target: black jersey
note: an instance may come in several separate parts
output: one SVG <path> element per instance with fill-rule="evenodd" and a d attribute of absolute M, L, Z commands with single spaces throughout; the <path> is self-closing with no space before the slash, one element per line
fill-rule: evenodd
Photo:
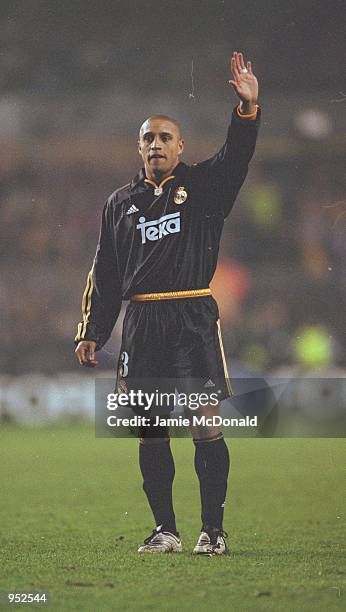
<path fill-rule="evenodd" d="M 181 161 L 160 187 L 146 180 L 144 169 L 127 185 L 115 191 L 108 199 L 103 210 L 100 234 L 95 259 L 87 281 L 82 304 L 83 320 L 78 326 L 78 332 L 75 341 L 94 340 L 99 350 L 110 336 L 121 307 L 121 302 L 138 293 L 165 292 L 207 288 L 215 272 L 222 229 L 224 220 L 231 210 L 248 170 L 248 164 L 254 152 L 260 117 L 260 108 L 255 119 L 240 118 L 235 107 L 225 143 L 217 154 L 205 161 L 189 166 Z"/>

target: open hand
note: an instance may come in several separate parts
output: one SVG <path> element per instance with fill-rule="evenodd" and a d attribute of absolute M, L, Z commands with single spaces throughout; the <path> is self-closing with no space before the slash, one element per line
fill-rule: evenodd
<path fill-rule="evenodd" d="M 254 108 L 258 99 L 258 82 L 256 76 L 253 74 L 251 61 L 247 61 L 245 66 L 243 54 L 234 51 L 231 60 L 231 69 L 233 77 L 229 82 L 232 85 L 235 92 L 244 104 L 246 111 L 252 112 L 252 108 Z"/>

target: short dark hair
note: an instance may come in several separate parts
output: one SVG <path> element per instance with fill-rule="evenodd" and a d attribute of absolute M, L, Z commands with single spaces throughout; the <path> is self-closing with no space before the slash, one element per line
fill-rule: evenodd
<path fill-rule="evenodd" d="M 142 128 L 145 123 L 154 120 L 158 119 L 170 122 L 171 123 L 176 127 L 179 133 L 180 138 L 181 136 L 181 128 L 179 122 L 175 119 L 169 116 L 162 114 L 156 114 L 147 118 L 142 124 L 140 128 L 139 132 L 141 135 Z"/>

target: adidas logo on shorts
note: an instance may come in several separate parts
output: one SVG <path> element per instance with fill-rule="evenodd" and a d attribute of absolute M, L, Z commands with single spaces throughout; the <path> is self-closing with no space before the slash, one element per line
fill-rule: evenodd
<path fill-rule="evenodd" d="M 211 380 L 213 379 L 208 379 L 208 380 L 204 385 L 205 388 L 208 388 L 215 387 L 215 383 Z"/>

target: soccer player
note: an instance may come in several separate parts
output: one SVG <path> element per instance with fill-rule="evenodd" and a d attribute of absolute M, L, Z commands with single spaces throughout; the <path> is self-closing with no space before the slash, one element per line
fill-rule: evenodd
<path fill-rule="evenodd" d="M 76 354 L 81 366 L 94 367 L 98 364 L 95 354 L 107 341 L 118 317 L 122 300 L 130 300 L 124 321 L 116 387 L 122 390 L 130 390 L 134 380 L 161 378 L 183 381 L 200 381 L 200 389 L 215 388 L 221 400 L 232 395 L 222 346 L 218 307 L 208 287 L 216 268 L 220 238 L 224 221 L 230 212 L 247 174 L 249 162 L 254 152 L 260 116 L 258 104 L 258 83 L 250 61 L 245 62 L 242 53 L 234 52 L 231 59 L 232 78 L 229 82 L 240 100 L 233 112 L 225 143 L 217 154 L 205 161 L 189 166 L 179 160 L 185 145 L 177 120 L 163 115 L 155 115 L 147 119 L 140 128 L 138 148 L 144 166 L 132 181 L 114 192 L 108 199 L 103 210 L 99 240 L 93 265 L 88 277 L 82 303 L 83 319 L 79 324 L 76 339 Z M 138 552 L 180 552 L 182 548 L 172 503 L 172 487 L 175 472 L 168 427 L 155 427 L 152 418 L 149 426 L 140 428 L 139 460 L 144 489 L 157 526 Z M 202 528 L 194 554 L 218 555 L 226 551 L 223 517 L 229 467 L 228 449 L 219 427 L 190 425 L 195 447 L 195 467 L 200 487 Z M 199 407 L 195 414 L 209 416 L 217 413 L 218 408 L 210 404 Z"/>

